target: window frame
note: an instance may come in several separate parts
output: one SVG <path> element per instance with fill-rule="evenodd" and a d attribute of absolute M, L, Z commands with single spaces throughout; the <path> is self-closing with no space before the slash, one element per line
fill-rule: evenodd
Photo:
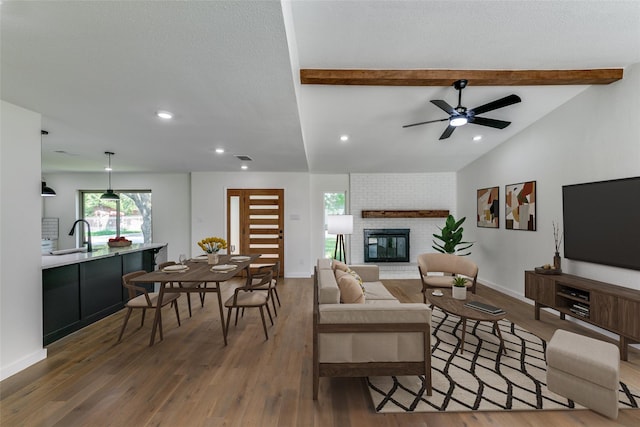
<path fill-rule="evenodd" d="M 86 213 L 85 210 L 85 194 L 103 194 L 104 190 L 78 190 L 78 210 L 79 218 L 85 218 Z M 115 217 L 116 225 L 116 231 L 115 229 L 116 236 L 121 236 L 121 225 L 123 213 L 122 212 L 122 204 L 120 199 L 112 201 L 116 203 L 116 213 Z M 151 189 L 135 189 L 131 190 L 113 190 L 121 197 L 124 195 L 134 193 L 144 193 L 149 194 L 152 201 L 153 193 Z M 143 239 L 143 243 L 150 243 L 153 239 L 153 208 L 151 207 L 150 217 L 150 229 L 149 242 L 144 241 L 144 236 Z M 86 231 L 85 227 L 81 227 L 80 231 L 77 235 L 80 242 L 87 240 Z M 153 204 L 151 200 L 151 206 L 153 206 Z"/>

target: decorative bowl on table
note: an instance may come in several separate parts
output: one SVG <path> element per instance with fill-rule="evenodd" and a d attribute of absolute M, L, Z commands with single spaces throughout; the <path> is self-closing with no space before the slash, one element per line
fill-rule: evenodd
<path fill-rule="evenodd" d="M 114 247 L 126 247 L 131 245 L 132 241 L 127 239 L 123 237 L 119 237 L 117 238 L 112 238 L 108 240 L 108 246 L 113 248 Z"/>

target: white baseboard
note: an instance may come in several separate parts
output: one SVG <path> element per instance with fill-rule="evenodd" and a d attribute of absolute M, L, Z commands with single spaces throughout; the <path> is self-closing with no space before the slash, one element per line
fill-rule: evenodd
<path fill-rule="evenodd" d="M 26 356 L 21 359 L 6 366 L 2 366 L 0 370 L 0 381 L 1 381 L 21 371 L 38 362 L 47 358 L 47 349 L 43 348 Z"/>
<path fill-rule="evenodd" d="M 308 272 L 287 272 L 284 277 L 287 278 L 308 278 L 312 277 L 313 274 Z"/>

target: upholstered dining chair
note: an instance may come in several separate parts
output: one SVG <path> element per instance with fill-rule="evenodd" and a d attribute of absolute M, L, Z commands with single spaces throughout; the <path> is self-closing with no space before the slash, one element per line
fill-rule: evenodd
<path fill-rule="evenodd" d="M 254 272 L 249 274 L 248 278 L 251 282 L 252 289 L 256 290 L 269 291 L 275 317 L 277 316 L 276 301 L 281 308 L 281 304 L 277 290 L 277 282 L 280 271 L 280 261 L 278 261 L 271 265 L 265 265 L 260 267 Z M 273 277 L 270 283 L 261 285 L 257 284 L 261 282 L 263 276 L 271 271 Z"/>
<path fill-rule="evenodd" d="M 263 307 L 265 307 L 273 326 L 273 321 L 268 304 L 269 298 L 272 292 L 265 292 L 257 287 L 265 286 L 269 286 L 273 278 L 271 270 L 263 275 L 258 283 L 252 285 L 253 280 L 248 280 L 246 285 L 235 289 L 234 294 L 224 303 L 228 310 L 225 336 L 228 332 L 231 317 L 231 313 L 234 308 L 236 309 L 235 325 L 237 325 L 239 309 L 252 308 L 259 308 L 266 340 L 269 340 Z"/>
<path fill-rule="evenodd" d="M 185 282 L 185 283 L 181 282 L 177 282 L 177 285 L 182 288 L 192 288 L 201 287 L 204 283 Z M 192 317 L 191 293 L 187 292 L 186 294 L 187 298 L 187 302 L 189 314 L 189 317 Z M 176 262 L 172 261 L 168 261 L 162 263 L 158 265 L 158 270 L 161 270 L 168 266 L 176 265 Z M 204 307 L 204 293 L 201 291 L 200 296 L 201 306 Z M 174 286 L 174 283 L 171 283 L 171 286 Z"/>
<path fill-rule="evenodd" d="M 467 279 L 466 286 L 471 292 L 476 293 L 476 284 L 478 272 L 478 266 L 466 257 L 451 254 L 437 253 L 426 253 L 417 255 L 418 267 L 422 284 L 423 301 L 426 303 L 426 294 L 429 289 L 438 288 L 448 288 L 452 286 L 452 275 L 459 275 L 463 276 Z"/>
<path fill-rule="evenodd" d="M 146 274 L 147 272 L 143 270 L 133 272 L 123 275 L 123 285 L 128 291 L 129 295 L 129 299 L 124 305 L 128 309 L 124 321 L 118 340 L 120 343 L 131 314 L 134 309 L 142 309 L 141 327 L 143 326 L 147 309 L 156 309 L 158 303 L 158 298 L 159 294 L 155 292 L 149 292 L 143 287 L 132 284 L 130 280 L 136 277 Z M 164 294 L 161 303 L 161 307 L 170 304 L 174 307 L 178 324 L 181 325 L 177 303 L 177 301 L 180 295 L 177 293 Z M 162 321 L 160 319 L 159 328 L 160 339 L 163 339 Z"/>

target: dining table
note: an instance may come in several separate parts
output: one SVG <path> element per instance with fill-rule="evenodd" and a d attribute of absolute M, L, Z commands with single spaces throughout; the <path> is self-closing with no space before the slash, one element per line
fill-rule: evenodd
<path fill-rule="evenodd" d="M 244 270 L 248 270 L 252 262 L 259 258 L 261 254 L 233 255 L 220 255 L 217 264 L 209 264 L 206 256 L 192 258 L 184 263 L 166 267 L 161 270 L 156 270 L 131 279 L 131 283 L 159 283 L 158 301 L 162 301 L 165 294 L 170 293 L 216 293 L 219 307 L 220 318 L 225 347 L 227 343 L 226 329 L 221 292 L 221 283 L 230 280 Z M 161 310 L 162 304 L 158 303 L 156 307 L 149 347 L 154 345 L 157 328 L 161 321 Z M 203 284 L 203 286 L 180 286 L 179 283 L 192 283 Z"/>

